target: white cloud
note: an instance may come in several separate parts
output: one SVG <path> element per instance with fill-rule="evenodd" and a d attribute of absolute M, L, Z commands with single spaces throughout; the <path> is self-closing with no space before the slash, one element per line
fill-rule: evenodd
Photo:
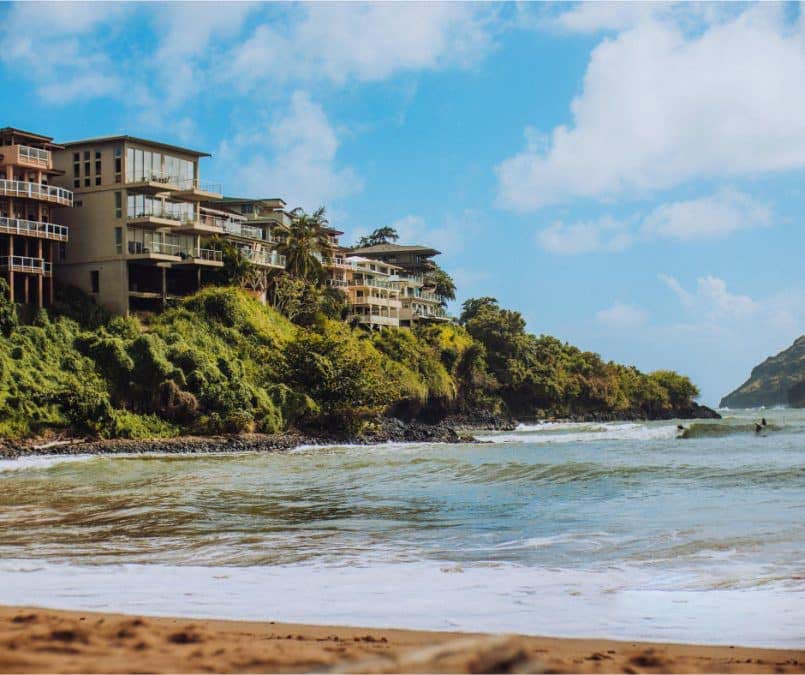
<path fill-rule="evenodd" d="M 723 188 L 714 194 L 690 200 L 671 202 L 657 206 L 644 218 L 634 215 L 621 222 L 607 215 L 592 221 L 565 224 L 558 221 L 537 232 L 537 242 L 541 248 L 553 253 L 569 255 L 606 251 L 622 251 L 638 241 L 665 238 L 683 241 L 723 238 L 738 230 L 770 226 L 772 222 L 772 211 L 769 206 L 742 192 L 729 188 Z"/>
<path fill-rule="evenodd" d="M 265 81 L 280 82 L 291 80 L 324 81 L 340 84 L 353 80 L 365 82 L 381 80 L 398 72 L 405 71 L 469 65 L 476 62 L 492 45 L 492 29 L 495 13 L 489 6 L 466 3 L 307 3 L 296 6 L 285 21 L 266 22 L 258 26 L 250 37 L 233 50 L 223 71 L 230 81 L 246 90 Z"/>
<path fill-rule="evenodd" d="M 284 112 L 270 122 L 265 128 L 249 134 L 243 134 L 223 144 L 219 152 L 221 163 L 227 170 L 232 191 L 259 197 L 276 196 L 284 198 L 292 208 L 299 205 L 309 211 L 360 191 L 364 183 L 352 168 L 339 166 L 336 160 L 339 140 L 321 106 L 312 101 L 308 93 L 297 91 L 292 94 L 290 104 Z"/>
<path fill-rule="evenodd" d="M 628 247 L 633 241 L 627 225 L 608 216 L 604 216 L 598 220 L 568 224 L 558 221 L 537 232 L 536 241 L 541 248 L 552 253 L 563 255 L 572 255 L 603 251 L 620 251 Z"/>
<path fill-rule="evenodd" d="M 726 282 L 720 278 L 709 275 L 698 278 L 696 292 L 688 292 L 675 277 L 659 273 L 658 278 L 674 292 L 685 307 L 696 312 L 703 321 L 709 322 L 714 320 L 733 319 L 742 319 L 757 313 L 761 305 L 747 295 L 732 294 L 728 291 Z"/>
<path fill-rule="evenodd" d="M 712 238 L 722 238 L 737 230 L 771 225 L 771 209 L 766 205 L 737 190 L 726 188 L 710 196 L 687 201 L 674 202 L 657 207 L 645 220 L 642 227 L 644 233 L 655 236 L 681 240 Z"/>
<path fill-rule="evenodd" d="M 676 21 L 649 16 L 612 38 L 605 39 L 593 50 L 584 79 L 582 92 L 571 103 L 572 124 L 555 127 L 545 138 L 527 130 L 526 148 L 497 165 L 499 206 L 525 212 L 578 197 L 599 198 L 644 194 L 700 178 L 740 176 L 805 167 L 805 91 L 800 87 L 805 66 L 805 23 L 787 24 L 784 6 L 768 3 L 749 7 L 740 14 L 687 33 Z"/>
<path fill-rule="evenodd" d="M 648 314 L 643 310 L 635 306 L 619 302 L 615 302 L 611 307 L 601 310 L 596 313 L 596 317 L 597 321 L 612 329 L 623 329 L 634 328 L 645 323 Z"/>

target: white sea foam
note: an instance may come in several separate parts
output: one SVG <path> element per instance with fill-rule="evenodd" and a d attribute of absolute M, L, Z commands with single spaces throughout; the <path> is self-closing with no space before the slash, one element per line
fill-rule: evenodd
<path fill-rule="evenodd" d="M 777 583 L 753 590 L 714 588 L 707 579 L 683 578 L 677 573 L 667 579 L 638 567 L 597 571 L 533 568 L 501 563 L 462 564 L 438 562 L 404 563 L 368 563 L 360 566 L 180 567 L 150 565 L 74 566 L 11 560 L 0 563 L 0 603 L 169 616 L 183 616 L 439 630 L 505 632 L 573 637 L 592 636 L 613 638 L 791 647 L 805 646 L 801 628 L 805 623 L 805 607 L 797 595 Z"/>
<path fill-rule="evenodd" d="M 21 471 L 25 470 L 46 469 L 59 464 L 73 462 L 90 460 L 97 457 L 96 455 L 82 454 L 77 455 L 51 455 L 20 457 L 15 459 L 4 459 L 0 460 L 0 472 Z"/>
<path fill-rule="evenodd" d="M 608 441 L 618 441 L 672 439 L 676 437 L 678 431 L 675 425 L 652 426 L 643 424 L 626 423 L 625 424 L 577 425 L 566 425 L 562 428 L 554 427 L 543 430 L 542 426 L 520 427 L 513 433 L 478 435 L 479 440 L 490 441 L 496 443 L 523 443 L 536 444 L 559 443 L 578 443 Z"/>

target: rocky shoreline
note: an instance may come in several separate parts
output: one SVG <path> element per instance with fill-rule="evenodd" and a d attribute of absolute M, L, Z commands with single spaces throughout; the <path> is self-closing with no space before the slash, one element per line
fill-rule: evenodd
<path fill-rule="evenodd" d="M 74 438 L 46 442 L 29 440 L 23 441 L 0 441 L 0 460 L 36 456 L 100 454 L 197 454 L 286 451 L 305 445 L 324 445 L 341 444 L 368 445 L 392 442 L 407 443 L 478 443 L 472 431 L 513 431 L 520 422 L 589 422 L 646 421 L 646 416 L 621 414 L 595 413 L 564 418 L 551 418 L 543 417 L 519 420 L 492 415 L 454 416 L 435 424 L 384 417 L 374 421 L 357 437 L 323 433 L 314 434 L 291 431 L 274 434 L 249 434 L 206 436 L 184 436 L 141 440 Z M 690 409 L 674 416 L 685 419 L 717 419 L 721 416 L 711 409 L 694 403 Z"/>

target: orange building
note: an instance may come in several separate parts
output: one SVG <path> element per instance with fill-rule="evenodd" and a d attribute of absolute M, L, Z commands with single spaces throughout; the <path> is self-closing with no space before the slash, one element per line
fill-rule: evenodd
<path fill-rule="evenodd" d="M 53 303 L 53 266 L 60 249 L 68 239 L 68 227 L 56 223 L 61 207 L 73 207 L 73 192 L 50 184 L 52 178 L 62 172 L 54 169 L 52 151 L 62 148 L 52 142 L 52 138 L 12 128 L 0 128 L 0 273 L 8 282 L 11 300 L 40 308 Z"/>

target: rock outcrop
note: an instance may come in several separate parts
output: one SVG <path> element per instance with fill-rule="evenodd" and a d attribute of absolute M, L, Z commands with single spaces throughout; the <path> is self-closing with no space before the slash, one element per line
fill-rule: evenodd
<path fill-rule="evenodd" d="M 748 380 L 733 392 L 722 398 L 720 406 L 732 408 L 750 408 L 763 406 L 788 405 L 799 407 L 805 406 L 805 334 L 795 340 L 792 346 L 776 355 L 768 358 L 753 369 Z"/>

